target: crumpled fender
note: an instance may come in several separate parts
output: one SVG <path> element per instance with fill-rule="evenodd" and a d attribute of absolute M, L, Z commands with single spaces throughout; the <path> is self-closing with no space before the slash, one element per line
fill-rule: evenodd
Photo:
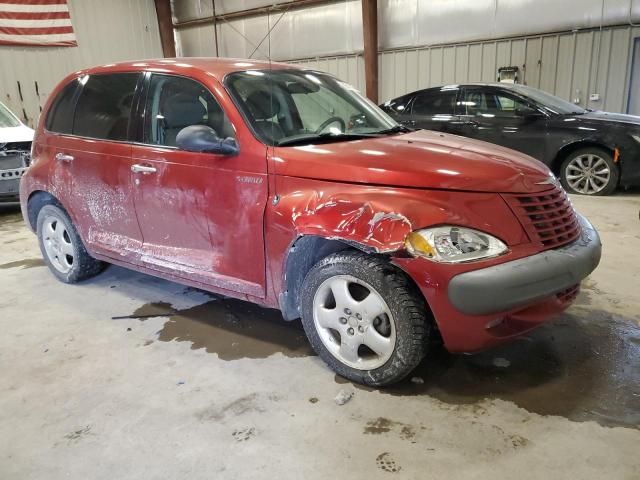
<path fill-rule="evenodd" d="M 318 235 L 330 240 L 341 240 L 358 246 L 364 250 L 379 253 L 387 253 L 403 249 L 405 237 L 413 230 L 411 221 L 404 215 L 385 205 L 360 195 L 350 195 L 346 194 L 328 195 L 321 191 L 313 191 L 303 199 L 294 195 L 282 200 L 290 204 L 291 217 L 298 235 Z M 301 200 L 297 204 L 293 204 L 297 199 Z"/>

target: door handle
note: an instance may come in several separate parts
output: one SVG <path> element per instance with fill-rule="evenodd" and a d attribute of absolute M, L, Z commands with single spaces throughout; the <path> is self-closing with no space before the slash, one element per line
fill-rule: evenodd
<path fill-rule="evenodd" d="M 55 155 L 55 159 L 58 161 L 62 162 L 66 162 L 68 163 L 73 161 L 74 159 L 75 158 L 71 155 L 66 154 L 62 153 L 58 153 Z"/>
<path fill-rule="evenodd" d="M 464 126 L 469 127 L 476 128 L 480 125 L 475 121 L 471 120 L 461 120 L 459 121 L 455 121 L 451 122 L 451 125 L 458 126 Z"/>
<path fill-rule="evenodd" d="M 156 167 L 137 164 L 133 164 L 131 167 L 131 171 L 134 173 L 140 173 L 147 174 L 154 173 L 158 170 L 155 168 Z"/>

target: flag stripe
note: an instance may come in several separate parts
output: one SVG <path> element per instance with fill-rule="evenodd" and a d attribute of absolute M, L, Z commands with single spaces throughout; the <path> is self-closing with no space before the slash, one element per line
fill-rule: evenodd
<path fill-rule="evenodd" d="M 0 10 L 0 19 L 32 20 L 64 19 L 70 19 L 70 15 L 68 11 L 52 12 L 9 12 Z"/>
<path fill-rule="evenodd" d="M 67 4 L 41 5 L 41 6 L 26 4 L 11 4 L 3 3 L 3 1 L 0 1 L 0 11 L 15 12 L 69 12 Z"/>
<path fill-rule="evenodd" d="M 0 27 L 0 33 L 11 35 L 47 35 L 54 34 L 73 33 L 73 28 L 70 26 L 65 26 L 63 27 L 52 27 L 30 28 L 22 28 L 4 27 Z"/>
<path fill-rule="evenodd" d="M 7 4 L 30 5 L 35 6 L 50 5 L 67 5 L 67 0 L 0 0 L 0 4 Z"/>
<path fill-rule="evenodd" d="M 21 36 L 17 37 L 12 35 L 5 35 L 0 32 L 0 44 L 5 45 L 14 45 L 18 44 L 27 45 L 38 45 L 40 46 L 45 45 L 49 46 L 50 45 L 77 45 L 74 34 L 63 34 L 46 36 L 47 39 L 44 43 L 42 36 Z"/>
<path fill-rule="evenodd" d="M 2 19 L 0 17 L 0 28 L 14 27 L 17 28 L 40 28 L 59 27 L 66 26 L 71 27 L 72 25 L 70 19 L 44 20 L 24 20 Z"/>

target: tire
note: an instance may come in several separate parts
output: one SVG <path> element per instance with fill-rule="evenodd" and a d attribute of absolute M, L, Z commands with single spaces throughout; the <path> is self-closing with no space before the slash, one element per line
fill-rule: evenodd
<path fill-rule="evenodd" d="M 560 174 L 561 183 L 566 191 L 570 193 L 599 196 L 613 194 L 617 187 L 619 178 L 619 170 L 610 154 L 605 150 L 591 147 L 578 150 L 569 154 L 562 164 Z"/>
<path fill-rule="evenodd" d="M 67 213 L 62 209 L 53 205 L 44 205 L 38 213 L 37 220 L 37 235 L 43 258 L 50 270 L 58 279 L 65 283 L 76 283 L 94 276 L 100 273 L 104 267 L 103 263 L 91 257 L 86 250 L 80 238 Z"/>
<path fill-rule="evenodd" d="M 425 356 L 432 330 L 427 307 L 424 298 L 403 272 L 381 258 L 354 251 L 343 251 L 331 255 L 318 262 L 306 275 L 301 292 L 302 323 L 307 336 L 316 353 L 338 374 L 352 381 L 372 386 L 383 386 L 397 382 L 409 375 Z"/>

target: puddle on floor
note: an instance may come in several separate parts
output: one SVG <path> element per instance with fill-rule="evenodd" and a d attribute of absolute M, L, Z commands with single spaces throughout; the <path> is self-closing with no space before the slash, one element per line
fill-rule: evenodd
<path fill-rule="evenodd" d="M 31 259 L 26 259 L 10 262 L 4 264 L 0 264 L 0 270 L 8 269 L 13 268 L 20 268 L 27 269 L 37 267 L 42 267 L 47 266 L 42 258 L 33 258 Z"/>
<path fill-rule="evenodd" d="M 640 427 L 640 327 L 632 320 L 606 312 L 577 306 L 558 319 L 509 344 L 476 355 L 452 355 L 437 346 L 409 378 L 397 385 L 379 390 L 383 394 L 403 396 L 414 395 L 428 395 L 450 404 L 473 404 L 488 398 L 511 401 L 528 411 L 544 415 L 558 415 L 577 421 L 593 420 L 608 426 Z M 208 353 L 217 353 L 221 359 L 265 358 L 278 352 L 290 357 L 314 355 L 306 339 L 300 322 L 285 322 L 277 310 L 265 309 L 249 303 L 232 299 L 215 299 L 200 305 L 186 309 L 176 309 L 167 303 L 153 303 L 142 306 L 126 318 L 137 318 L 143 321 L 151 317 L 164 316 L 169 318 L 158 333 L 160 341 L 192 341 L 192 349 L 205 348 Z M 425 383 L 413 383 L 410 377 L 420 377 Z M 352 383 L 336 375 L 336 383 Z M 357 389 L 374 390 L 360 385 L 353 385 Z"/>
<path fill-rule="evenodd" d="M 450 404 L 472 404 L 487 398 L 495 398 L 513 402 L 528 411 L 544 415 L 559 415 L 575 421 L 596 421 L 602 425 L 640 428 L 640 328 L 631 321 L 606 312 L 572 308 L 571 312 L 511 343 L 475 355 L 450 355 L 441 347 L 436 347 L 408 379 L 394 386 L 378 390 L 384 394 L 404 396 L 409 395 L 428 395 Z M 352 383 L 341 377 L 335 376 L 336 383 Z M 425 383 L 413 383 L 411 377 L 420 377 Z M 354 384 L 355 388 L 369 390 L 373 389 Z"/>
<path fill-rule="evenodd" d="M 168 320 L 158 334 L 159 341 L 185 341 L 192 342 L 192 349 L 205 348 L 207 352 L 217 354 L 222 360 L 232 360 L 244 358 L 265 358 L 279 352 L 288 357 L 297 357 L 315 355 L 306 338 L 300 321 L 289 322 L 285 321 L 278 310 L 268 309 L 243 301 L 232 299 L 216 299 L 194 307 L 179 310 L 164 302 L 152 303 L 140 307 L 131 315 L 125 318 L 137 318 L 142 321 L 152 317 L 168 317 Z"/>

